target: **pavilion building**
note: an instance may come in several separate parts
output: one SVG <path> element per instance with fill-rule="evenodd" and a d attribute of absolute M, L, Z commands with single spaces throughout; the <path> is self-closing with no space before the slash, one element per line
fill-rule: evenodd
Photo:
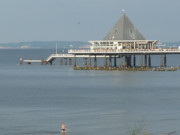
<path fill-rule="evenodd" d="M 157 47 L 156 43 L 157 44 L 158 40 L 147 40 L 140 32 L 126 15 L 124 11 L 122 15 L 120 18 L 114 25 L 112 28 L 104 38 L 103 40 L 89 41 L 92 45 L 91 45 L 90 49 L 74 50 L 68 50 L 68 54 L 69 53 L 74 55 L 74 67 L 76 67 L 76 57 L 77 55 L 81 55 L 82 57 L 89 56 L 89 67 L 91 67 L 91 57 L 94 57 L 94 67 L 97 67 L 97 62 L 96 57 L 99 56 L 104 57 L 104 67 L 107 67 L 107 59 L 109 59 L 109 67 L 112 67 L 112 60 L 110 59 L 114 58 L 114 67 L 117 67 L 116 60 L 116 59 L 120 58 L 120 62 L 119 67 L 121 68 L 126 67 L 124 68 L 131 67 L 138 67 L 136 64 L 136 56 L 139 55 L 140 57 L 140 66 L 141 68 L 146 67 L 151 67 L 151 55 L 161 55 L 161 60 L 160 66 L 162 67 L 166 67 L 167 63 L 166 62 L 166 54 L 180 54 L 180 51 L 177 49 L 174 50 L 166 48 L 162 49 Z M 85 61 L 87 61 L 87 58 L 85 58 Z M 86 63 L 88 62 L 83 62 Z"/>
<path fill-rule="evenodd" d="M 101 50 L 99 51 L 108 50 L 120 50 L 127 49 L 125 50 L 138 49 L 155 49 L 156 47 L 156 42 L 157 44 L 158 40 L 146 40 L 144 37 L 135 26 L 131 21 L 126 15 L 124 11 L 122 15 L 120 18 L 115 24 L 109 32 L 104 38 L 103 40 L 95 41 L 88 41 L 92 44 L 91 49 L 91 51 L 96 50 Z"/>

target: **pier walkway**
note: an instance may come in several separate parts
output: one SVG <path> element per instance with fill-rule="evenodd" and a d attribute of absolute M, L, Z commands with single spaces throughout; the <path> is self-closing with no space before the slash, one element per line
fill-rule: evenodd
<path fill-rule="evenodd" d="M 80 58 L 89 58 L 89 54 L 80 55 L 76 55 L 76 56 L 73 54 L 52 54 L 45 60 L 48 62 L 50 62 L 56 59 L 57 58 L 75 58 L 73 57 Z M 104 55 L 99 55 L 98 57 L 97 55 L 96 58 L 97 57 L 102 58 L 106 56 Z M 92 55 L 91 58 L 95 57 L 94 55 L 93 57 Z"/>
<path fill-rule="evenodd" d="M 68 65 L 68 61 L 69 61 L 69 65 L 74 65 L 74 70 L 81 69 L 89 70 L 98 69 L 104 69 L 109 70 L 117 68 L 117 64 L 118 66 L 118 70 L 146 70 L 150 70 L 152 66 L 151 63 L 151 56 L 154 55 L 160 55 L 160 67 L 163 68 L 163 69 L 157 69 L 160 70 L 164 70 L 167 66 L 167 60 L 166 55 L 173 54 L 180 54 L 180 49 L 164 49 L 160 48 L 158 49 L 124 49 L 120 50 L 114 49 L 96 49 L 92 50 L 88 49 L 78 50 L 68 50 L 68 54 L 51 54 L 47 59 L 35 60 L 23 60 L 24 63 L 30 64 L 34 62 L 38 62 L 42 64 L 48 64 L 52 65 L 52 64 L 54 60 L 59 58 L 60 60 L 60 65 Z M 104 58 L 104 67 L 102 68 L 98 67 L 97 64 L 97 58 Z M 83 58 L 84 62 L 82 67 L 77 66 L 77 59 L 79 58 Z M 136 56 L 140 54 L 140 65 L 137 65 L 136 60 Z M 22 65 L 22 59 L 21 57 L 20 62 Z M 170 70 L 174 70 L 175 68 L 174 69 L 170 69 Z M 114 59 L 113 61 L 111 60 Z M 118 61 L 116 60 L 119 59 Z"/>
<path fill-rule="evenodd" d="M 23 60 L 23 62 L 28 63 L 41 63 L 41 60 Z"/>
<path fill-rule="evenodd" d="M 111 62 L 111 58 L 121 58 L 121 64 L 123 55 L 125 58 L 125 66 L 129 66 L 132 64 L 128 64 L 129 62 L 131 63 L 131 55 L 134 56 L 133 61 L 134 59 L 134 64 L 135 66 L 135 56 L 137 55 L 141 55 L 141 66 L 143 62 L 143 60 L 142 56 L 145 56 L 145 65 L 147 65 L 147 55 L 149 55 L 149 65 L 151 65 L 151 60 L 150 55 L 159 55 L 164 56 L 164 65 L 166 65 L 166 55 L 169 54 L 180 54 L 180 49 L 164 49 L 160 48 L 158 49 L 124 49 L 120 50 L 114 49 L 99 49 L 93 50 L 87 49 L 79 50 L 81 49 L 75 50 L 68 50 L 68 53 L 66 54 L 51 54 L 47 59 L 43 60 L 44 59 L 38 60 L 23 60 L 23 62 L 31 64 L 30 63 L 38 62 L 42 64 L 44 63 L 48 64 L 48 63 L 52 64 L 52 63 L 55 59 L 60 58 L 62 62 L 62 59 L 65 59 L 66 62 L 68 58 L 69 59 L 71 64 L 72 59 L 80 58 L 84 58 L 85 60 L 93 58 L 94 58 L 96 62 L 96 58 L 109 58 Z M 163 58 L 161 58 L 161 66 L 163 62 Z M 74 65 L 76 65 L 75 63 Z"/>
<path fill-rule="evenodd" d="M 118 49 L 110 50 L 99 50 L 101 49 L 93 50 L 88 49 L 86 50 L 82 50 L 78 49 L 80 50 L 68 50 L 69 55 L 70 54 L 81 55 L 111 55 L 115 54 L 113 55 L 126 54 L 136 54 L 134 55 L 147 54 L 157 55 L 166 54 L 180 54 L 180 49 L 128 49 L 116 50 Z"/>

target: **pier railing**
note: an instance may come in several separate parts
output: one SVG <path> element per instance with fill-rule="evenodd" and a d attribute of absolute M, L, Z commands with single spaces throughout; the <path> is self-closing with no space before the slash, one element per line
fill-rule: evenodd
<path fill-rule="evenodd" d="M 112 54 L 112 55 L 115 54 L 119 55 L 120 54 L 137 54 L 135 55 L 144 54 L 155 54 L 153 55 L 160 54 L 180 54 L 180 49 L 124 49 L 120 50 L 114 49 L 115 50 L 111 49 L 107 50 L 103 49 L 104 50 L 99 49 L 93 50 L 88 49 L 84 49 L 80 50 L 81 49 L 75 50 L 71 50 L 73 49 L 67 51 L 69 52 L 66 54 L 52 54 L 45 60 L 48 62 L 52 61 L 57 58 L 73 58 L 75 54 L 77 56 L 75 57 L 80 57 L 80 58 L 84 57 L 85 58 L 89 57 L 89 55 L 98 55 L 97 57 L 105 57 L 105 55 Z M 94 56 L 90 56 L 92 57 Z"/>
<path fill-rule="evenodd" d="M 73 57 L 73 55 L 71 54 L 52 54 L 45 60 L 49 62 L 50 61 L 52 61 L 50 60 L 58 57 Z"/>
<path fill-rule="evenodd" d="M 69 52 L 68 53 L 72 54 L 77 53 L 77 54 L 80 53 L 180 53 L 180 49 L 120 49 L 122 50 L 114 49 L 106 49 L 108 50 L 102 49 L 103 50 L 99 49 L 92 50 L 88 49 L 81 49 L 81 50 L 79 49 L 75 50 L 71 49 L 67 51 Z"/>

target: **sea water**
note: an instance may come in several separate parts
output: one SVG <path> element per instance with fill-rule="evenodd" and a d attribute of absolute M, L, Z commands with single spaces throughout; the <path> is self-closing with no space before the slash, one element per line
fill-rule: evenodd
<path fill-rule="evenodd" d="M 23 63 L 23 65 L 19 65 L 19 57 L 36 59 L 47 58 L 54 50 L 43 49 L 21 50 L 16 49 L 14 50 L 0 50 L 0 135 L 60 135 L 61 128 L 61 124 L 65 122 L 67 129 L 66 135 L 127 135 L 135 129 L 141 129 L 143 133 L 146 129 L 149 134 L 156 135 L 173 131 L 180 133 L 180 71 L 165 72 L 145 71 L 128 72 L 126 71 L 87 71 L 73 70 L 72 66 L 59 65 L 59 60 L 52 65 L 42 65 L 34 63 L 30 65 Z M 167 62 L 169 66 L 173 64 L 176 65 L 180 64 L 179 55 L 173 55 L 171 56 L 167 56 Z M 153 61 L 157 62 L 154 64 L 159 64 L 159 57 L 155 57 Z"/>

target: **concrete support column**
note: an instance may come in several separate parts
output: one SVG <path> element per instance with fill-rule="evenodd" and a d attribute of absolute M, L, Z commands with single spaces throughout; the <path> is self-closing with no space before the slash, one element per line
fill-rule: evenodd
<path fill-rule="evenodd" d="M 84 58 L 84 65 L 87 66 L 87 58 Z"/>
<path fill-rule="evenodd" d="M 166 55 L 164 55 L 164 67 L 168 66 L 167 65 L 166 61 L 167 59 L 166 60 Z"/>
<path fill-rule="evenodd" d="M 131 67 L 131 55 L 130 55 L 128 56 L 127 57 L 127 67 Z"/>
<path fill-rule="evenodd" d="M 141 62 L 140 67 L 143 68 L 143 55 L 141 53 Z"/>
<path fill-rule="evenodd" d="M 129 56 L 127 56 L 126 60 L 127 58 L 127 67 L 129 67 Z"/>
<path fill-rule="evenodd" d="M 120 55 L 120 68 L 124 67 L 123 66 L 123 57 L 124 56 Z"/>
<path fill-rule="evenodd" d="M 74 67 L 76 67 L 76 55 L 74 55 Z"/>
<path fill-rule="evenodd" d="M 109 67 L 112 67 L 112 62 L 111 55 L 109 55 Z"/>
<path fill-rule="evenodd" d="M 107 59 L 105 55 L 104 60 L 104 67 L 107 67 Z"/>
<path fill-rule="evenodd" d="M 72 65 L 72 60 L 73 59 L 69 58 L 69 65 Z"/>
<path fill-rule="evenodd" d="M 115 68 L 117 64 L 116 63 L 116 54 L 114 57 L 114 66 Z"/>
<path fill-rule="evenodd" d="M 149 67 L 151 67 L 151 56 L 149 54 Z"/>
<path fill-rule="evenodd" d="M 147 67 L 147 57 L 146 53 L 144 57 L 145 59 L 145 67 Z"/>
<path fill-rule="evenodd" d="M 63 58 L 60 58 L 60 65 L 63 65 Z"/>
<path fill-rule="evenodd" d="M 67 58 L 63 58 L 65 59 L 65 65 L 67 65 Z"/>
<path fill-rule="evenodd" d="M 136 56 L 134 54 L 133 61 L 133 66 L 136 67 Z"/>
<path fill-rule="evenodd" d="M 128 66 L 131 67 L 131 55 L 129 55 L 129 62 Z"/>
<path fill-rule="evenodd" d="M 94 61 L 94 67 L 97 67 L 97 59 L 95 54 Z"/>
<path fill-rule="evenodd" d="M 163 55 L 161 55 L 161 62 L 160 66 L 163 67 Z"/>
<path fill-rule="evenodd" d="M 125 55 L 125 67 L 127 67 L 127 55 Z"/>
<path fill-rule="evenodd" d="M 89 67 L 91 67 L 91 56 L 89 54 Z"/>

